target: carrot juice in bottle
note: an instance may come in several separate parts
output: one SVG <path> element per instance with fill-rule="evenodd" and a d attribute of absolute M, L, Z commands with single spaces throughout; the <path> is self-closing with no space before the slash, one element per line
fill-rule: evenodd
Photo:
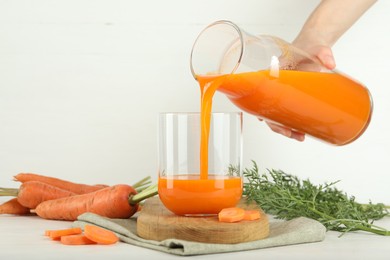
<path fill-rule="evenodd" d="M 337 145 L 344 145 L 352 142 L 362 135 L 368 126 L 371 118 L 373 104 L 371 96 L 367 88 L 355 80 L 335 70 L 328 70 L 315 58 L 280 39 L 272 36 L 254 36 L 245 32 L 232 22 L 226 21 L 217 21 L 204 29 L 196 40 L 191 53 L 191 70 L 198 82 L 206 81 L 218 81 L 217 91 L 224 94 L 240 109 L 266 121 L 293 129 L 330 144 Z"/>

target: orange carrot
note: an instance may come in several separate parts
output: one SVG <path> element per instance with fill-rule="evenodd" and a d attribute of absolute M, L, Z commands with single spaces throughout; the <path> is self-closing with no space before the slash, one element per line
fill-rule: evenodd
<path fill-rule="evenodd" d="M 30 209 L 26 207 L 25 207 L 18 202 L 17 198 L 14 198 L 7 201 L 0 205 L 0 214 L 8 214 L 21 215 L 25 215 L 30 214 Z"/>
<path fill-rule="evenodd" d="M 119 239 L 117 235 L 113 232 L 109 230 L 97 226 L 91 225 L 85 225 L 84 230 L 85 236 L 89 239 L 99 244 L 103 244 L 105 245 L 117 243 Z"/>
<path fill-rule="evenodd" d="M 251 220 L 249 221 L 260 219 L 261 215 L 260 216 L 260 211 L 258 210 L 245 210 L 245 214 L 243 219 L 246 220 Z"/>
<path fill-rule="evenodd" d="M 82 229 L 78 227 L 74 227 L 76 228 L 72 228 L 53 230 L 46 230 L 45 233 L 48 236 L 52 239 L 54 240 L 58 240 L 59 239 L 63 236 L 80 234 L 82 233 Z"/>
<path fill-rule="evenodd" d="M 100 188 L 105 188 L 109 186 L 110 185 L 100 184 L 96 184 L 92 186 Z"/>
<path fill-rule="evenodd" d="M 78 216 L 86 212 L 91 212 L 103 216 L 111 218 L 128 218 L 137 212 L 138 205 L 138 201 L 134 202 L 131 198 L 137 193 L 130 185 L 119 184 L 96 191 L 91 193 L 72 196 L 43 202 L 36 207 L 35 212 L 41 217 L 46 219 L 67 220 L 73 221 L 77 219 Z"/>
<path fill-rule="evenodd" d="M 39 204 L 44 201 L 49 200 L 65 197 L 76 195 L 75 193 L 65 190 L 56 187 L 42 182 L 36 181 L 29 181 L 21 184 L 20 189 L 6 188 L 0 188 L 0 196 L 16 196 L 19 203 L 23 206 L 28 208 L 33 209 Z"/>
<path fill-rule="evenodd" d="M 86 237 L 86 235 L 82 234 L 78 234 L 76 235 L 72 235 L 62 236 L 60 240 L 62 244 L 69 245 L 84 245 L 95 244 L 97 243 L 93 241 Z"/>
<path fill-rule="evenodd" d="M 93 185 L 81 184 L 68 181 L 57 178 L 42 175 L 31 173 L 20 173 L 14 176 L 15 181 L 16 180 L 23 183 L 30 181 L 37 181 L 49 184 L 56 187 L 66 190 L 70 191 L 77 194 L 83 194 L 95 191 L 109 186 L 100 184 L 96 185 Z"/>
<path fill-rule="evenodd" d="M 222 209 L 219 213 L 218 216 L 219 221 L 224 222 L 237 222 L 242 221 L 245 215 L 245 210 L 241 208 L 233 207 L 229 208 Z"/>

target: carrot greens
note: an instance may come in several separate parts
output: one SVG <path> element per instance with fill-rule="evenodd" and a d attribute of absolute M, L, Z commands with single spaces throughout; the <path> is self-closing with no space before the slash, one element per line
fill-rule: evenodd
<path fill-rule="evenodd" d="M 329 230 L 338 231 L 344 233 L 352 231 L 364 231 L 380 235 L 390 236 L 390 231 L 374 225 L 374 221 L 390 215 L 388 207 L 381 203 L 376 204 L 370 203 L 366 204 L 362 204 L 355 201 L 355 197 L 348 195 L 335 187 L 336 182 L 322 184 L 317 186 L 308 180 L 301 180 L 297 177 L 286 173 L 280 170 L 270 170 L 266 173 L 260 175 L 257 164 L 253 160 L 253 168 L 244 170 L 243 175 L 245 179 L 243 195 L 247 197 L 250 201 L 255 201 L 265 212 L 275 216 L 275 218 L 289 220 L 298 217 L 307 217 L 319 221 Z"/>

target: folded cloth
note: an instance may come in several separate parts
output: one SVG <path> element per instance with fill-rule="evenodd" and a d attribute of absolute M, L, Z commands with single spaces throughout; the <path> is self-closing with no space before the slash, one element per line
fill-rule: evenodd
<path fill-rule="evenodd" d="M 116 233 L 122 242 L 128 243 L 137 246 L 143 247 L 177 255 L 200 255 L 250 250 L 295 244 L 317 242 L 322 241 L 325 237 L 326 229 L 320 222 L 307 218 L 301 217 L 288 221 L 277 221 L 279 220 L 270 221 L 270 232 L 269 237 L 260 240 L 235 244 L 216 244 L 195 242 L 176 239 L 168 239 L 161 241 L 148 240 L 137 236 L 136 225 L 136 218 L 122 219 L 110 219 L 91 213 L 83 213 L 78 218 L 72 225 L 83 228 L 85 224 L 93 224 L 110 230 Z"/>

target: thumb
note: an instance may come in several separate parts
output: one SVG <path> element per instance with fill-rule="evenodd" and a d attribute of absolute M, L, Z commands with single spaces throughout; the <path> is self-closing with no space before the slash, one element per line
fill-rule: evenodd
<path fill-rule="evenodd" d="M 321 47 L 317 54 L 317 57 L 326 68 L 331 70 L 335 68 L 336 66 L 335 60 L 331 49 L 328 47 L 322 46 L 324 47 Z"/>

